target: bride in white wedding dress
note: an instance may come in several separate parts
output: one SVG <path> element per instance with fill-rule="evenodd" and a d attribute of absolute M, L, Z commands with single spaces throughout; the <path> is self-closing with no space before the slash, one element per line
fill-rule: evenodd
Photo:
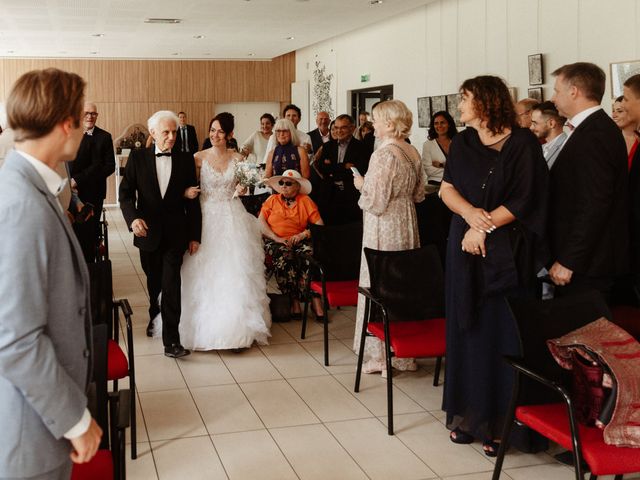
<path fill-rule="evenodd" d="M 193 256 L 185 255 L 181 272 L 182 282 L 182 310 L 179 330 L 181 341 L 185 348 L 196 350 L 233 349 L 250 347 L 255 340 L 259 344 L 267 344 L 270 336 L 271 319 L 264 270 L 264 255 L 259 224 L 257 219 L 246 211 L 239 198 L 233 198 L 236 190 L 235 167 L 242 157 L 226 147 L 226 143 L 234 128 L 234 117 L 226 112 L 217 115 L 211 122 L 209 134 L 213 147 L 195 154 L 196 167 L 200 182 L 200 199 L 202 211 L 202 235 L 200 248 Z M 188 195 L 195 197 L 199 189 L 195 187 L 187 190 Z"/>

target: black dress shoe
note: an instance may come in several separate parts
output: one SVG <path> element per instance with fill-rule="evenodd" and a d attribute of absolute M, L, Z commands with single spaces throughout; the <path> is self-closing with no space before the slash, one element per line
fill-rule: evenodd
<path fill-rule="evenodd" d="M 149 321 L 149 322 L 146 329 L 146 333 L 147 337 L 153 337 L 153 330 L 154 330 L 153 326 L 154 322 L 153 319 Z"/>
<path fill-rule="evenodd" d="M 173 344 L 170 346 L 164 348 L 164 355 L 168 357 L 175 358 L 180 358 L 188 355 L 191 353 L 190 350 L 186 349 L 180 344 Z"/>

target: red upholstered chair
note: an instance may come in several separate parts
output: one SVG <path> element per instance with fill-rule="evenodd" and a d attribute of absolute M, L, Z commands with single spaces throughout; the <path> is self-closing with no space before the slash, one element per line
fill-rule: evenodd
<path fill-rule="evenodd" d="M 636 448 L 617 447 L 605 444 L 602 431 L 595 427 L 587 427 L 577 422 L 569 389 L 564 386 L 569 384 L 568 373 L 557 365 L 546 345 L 546 340 L 560 337 L 601 317 L 611 318 L 611 313 L 600 294 L 595 291 L 569 297 L 543 301 L 537 300 L 509 299 L 508 303 L 519 330 L 521 349 L 521 356 L 505 358 L 516 371 L 516 379 L 511 404 L 505 420 L 505 426 L 492 480 L 499 479 L 514 420 L 531 428 L 547 438 L 573 452 L 576 480 L 584 480 L 583 461 L 589 466 L 591 480 L 600 475 L 615 475 L 616 480 L 621 480 L 624 473 L 640 472 L 640 451 Z M 529 378 L 546 387 L 536 395 L 523 394 L 522 387 Z"/>
<path fill-rule="evenodd" d="M 94 325 L 92 330 L 93 342 L 92 356 L 93 364 L 92 386 L 89 405 L 92 415 L 103 430 L 103 436 L 99 450 L 91 461 L 83 464 L 74 464 L 72 469 L 71 480 L 126 480 L 125 443 L 125 431 L 129 424 L 129 389 L 109 394 L 107 390 L 107 359 L 108 325 L 103 323 Z"/>
<path fill-rule="evenodd" d="M 330 226 L 310 225 L 313 250 L 313 256 L 310 260 L 310 272 L 308 279 L 306 299 L 310 299 L 310 292 L 321 296 L 324 308 L 324 365 L 329 366 L 328 339 L 328 317 L 330 308 L 357 305 L 358 289 L 363 229 L 362 222 L 351 224 Z M 301 338 L 305 339 L 308 308 L 308 301 L 304 306 L 302 322 Z"/>
<path fill-rule="evenodd" d="M 112 269 L 110 260 L 104 260 L 88 265 L 91 283 L 92 318 L 94 323 L 106 323 L 109 327 L 107 374 L 107 380 L 113 381 L 114 391 L 118 391 L 118 380 L 129 377 L 131 426 L 131 459 L 137 459 L 135 392 L 135 374 L 134 351 L 132 321 L 132 311 L 127 299 L 117 300 L 113 298 Z M 125 353 L 120 345 L 120 311 L 124 316 L 125 320 L 127 353 Z"/>
<path fill-rule="evenodd" d="M 401 251 L 381 251 L 365 248 L 364 252 L 369 269 L 371 288 L 359 288 L 366 299 L 354 391 L 359 391 L 366 336 L 375 336 L 385 343 L 387 378 L 388 434 L 393 436 L 393 406 L 391 364 L 392 357 L 405 358 L 437 357 L 434 375 L 434 386 L 438 385 L 442 358 L 445 354 L 446 346 L 444 308 L 444 279 L 440 257 L 435 246 L 431 245 L 417 249 Z"/>

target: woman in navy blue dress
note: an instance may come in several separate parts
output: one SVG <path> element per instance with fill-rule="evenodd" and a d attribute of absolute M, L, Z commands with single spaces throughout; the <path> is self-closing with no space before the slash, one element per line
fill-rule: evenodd
<path fill-rule="evenodd" d="M 280 119 L 276 121 L 274 128 L 274 133 L 276 137 L 276 148 L 268 153 L 265 170 L 265 178 L 282 175 L 287 170 L 296 170 L 305 178 L 310 178 L 310 167 L 309 158 L 306 149 L 301 146 L 297 133 L 297 129 L 291 121 L 286 119 Z"/>
<path fill-rule="evenodd" d="M 451 440 L 456 443 L 472 443 L 475 437 L 483 441 L 483 450 L 488 457 L 496 455 L 513 384 L 513 372 L 501 358 L 506 354 L 517 355 L 519 345 L 515 323 L 512 319 L 505 301 L 506 296 L 531 296 L 535 294 L 536 274 L 544 262 L 544 229 L 546 214 L 548 172 L 539 143 L 530 131 L 516 127 L 514 108 L 506 85 L 499 77 L 481 76 L 465 81 L 461 87 L 461 119 L 468 128 L 453 138 L 440 192 L 442 200 L 453 213 L 448 242 L 446 275 L 447 341 L 447 376 L 444 389 L 444 407 Z"/>

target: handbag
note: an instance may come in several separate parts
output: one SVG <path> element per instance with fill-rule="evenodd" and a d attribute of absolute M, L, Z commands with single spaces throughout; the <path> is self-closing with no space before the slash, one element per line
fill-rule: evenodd
<path fill-rule="evenodd" d="M 290 299 L 289 295 L 272 293 L 268 293 L 270 300 L 270 310 L 273 323 L 289 322 L 291 318 L 290 309 L 291 308 Z"/>
<path fill-rule="evenodd" d="M 615 404 L 614 389 L 608 388 L 603 385 L 604 376 L 606 367 L 601 363 L 598 356 L 586 350 L 582 350 L 583 355 L 575 350 L 572 353 L 572 398 L 577 421 L 588 426 L 605 426 L 609 421 Z M 585 359 L 585 353 L 589 357 Z"/>

